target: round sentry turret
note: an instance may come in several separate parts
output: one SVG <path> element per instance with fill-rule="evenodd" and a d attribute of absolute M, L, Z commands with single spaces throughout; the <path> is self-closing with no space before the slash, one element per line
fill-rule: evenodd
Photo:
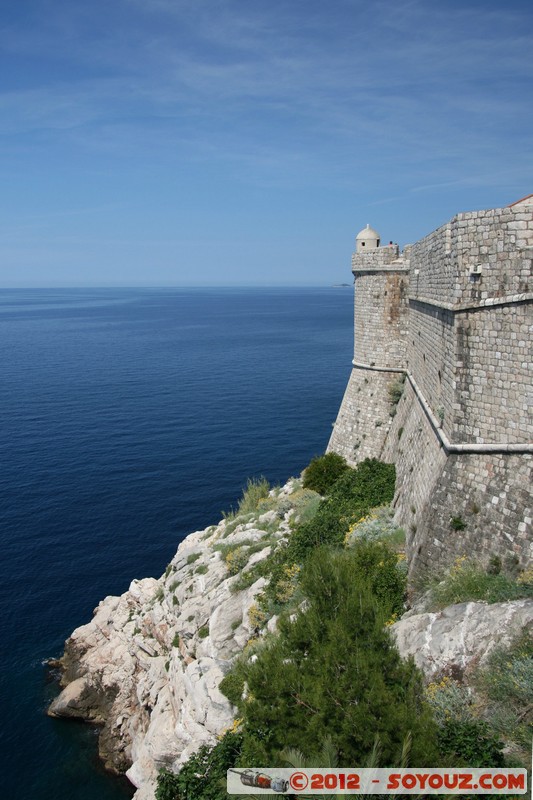
<path fill-rule="evenodd" d="M 380 234 L 367 224 L 365 228 L 356 235 L 356 253 L 363 253 L 369 249 L 378 248 L 380 244 Z"/>

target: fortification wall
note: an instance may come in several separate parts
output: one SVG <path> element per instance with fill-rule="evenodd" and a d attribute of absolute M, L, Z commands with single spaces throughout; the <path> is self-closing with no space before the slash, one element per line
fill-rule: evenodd
<path fill-rule="evenodd" d="M 447 224 L 439 228 L 413 245 L 411 249 L 411 296 L 442 304 L 454 305 L 514 297 L 531 291 L 531 247 L 533 243 L 533 219 L 530 209 L 518 207 L 495 209 L 458 214 Z M 481 266 L 479 278 L 472 274 L 472 267 Z"/>
<path fill-rule="evenodd" d="M 411 574 L 416 575 L 450 565 L 458 555 L 472 558 L 487 567 L 494 556 L 499 557 L 503 565 L 523 568 L 533 563 L 532 509 L 531 504 L 532 456 L 515 454 L 450 454 L 430 496 L 420 528 L 408 541 L 408 554 Z"/>
<path fill-rule="evenodd" d="M 533 541 L 531 489 L 533 478 L 533 456 L 527 454 L 473 453 L 458 454 L 448 453 L 440 441 L 411 384 L 408 380 L 382 451 L 383 460 L 395 463 L 397 472 L 396 490 L 394 499 L 395 519 L 406 530 L 406 546 L 410 576 L 415 580 L 429 572 L 433 573 L 451 565 L 459 556 L 474 557 L 485 567 L 495 555 L 510 567 L 513 562 L 523 567 L 533 563 Z"/>
<path fill-rule="evenodd" d="M 373 366 L 399 368 L 406 366 L 406 348 L 408 301 L 407 293 L 408 287 L 408 270 L 404 267 L 395 269 L 391 267 L 386 270 L 381 269 L 356 273 L 355 290 L 355 300 L 356 310 L 364 309 L 364 313 L 355 313 L 354 361 Z"/>
<path fill-rule="evenodd" d="M 403 261 L 382 248 L 354 255 L 355 293 L 355 364 L 328 449 L 341 453 L 353 465 L 370 456 L 396 463 L 397 487 L 394 503 L 396 520 L 406 528 L 411 575 L 448 566 L 459 555 L 474 555 L 486 564 L 494 555 L 524 565 L 533 564 L 533 535 L 531 497 L 533 423 L 533 392 L 531 374 L 533 359 L 533 215 L 530 200 L 513 207 L 461 214 L 405 251 Z M 407 377 L 405 391 L 394 412 L 389 392 L 403 368 Z"/>
<path fill-rule="evenodd" d="M 523 301 L 507 305 L 490 307 L 458 314 L 455 379 L 456 397 L 453 425 L 450 437 L 452 441 L 487 443 L 517 443 L 533 440 L 533 391 L 532 384 L 533 340 L 531 336 L 533 321 L 532 306 Z"/>
<path fill-rule="evenodd" d="M 405 528 L 409 563 L 413 564 L 413 557 L 420 545 L 413 540 L 416 534 L 425 530 L 425 516 L 436 485 L 441 478 L 447 456 L 418 400 L 411 383 L 406 381 L 404 392 L 398 404 L 395 416 L 381 456 L 385 461 L 395 463 L 397 475 L 394 505 L 396 522 Z"/>
<path fill-rule="evenodd" d="M 451 436 L 455 410 L 456 385 L 455 342 L 456 333 L 455 324 L 455 316 L 452 311 L 416 301 L 410 301 L 408 352 L 407 356 L 409 371 L 414 377 L 425 399 L 435 415 L 441 422 L 446 435 Z"/>
<path fill-rule="evenodd" d="M 351 373 L 338 416 L 334 425 L 327 451 L 339 452 L 350 464 L 355 464 L 367 458 L 380 458 L 392 423 L 389 388 L 402 373 L 377 372 L 362 368 L 353 368 Z"/>
<path fill-rule="evenodd" d="M 504 208 L 461 214 L 411 247 L 410 308 L 409 318 L 408 357 L 409 368 L 434 413 L 442 417 L 444 432 L 452 442 L 518 442 L 533 438 L 531 379 L 532 348 L 530 303 L 532 299 L 533 214 L 523 209 Z"/>

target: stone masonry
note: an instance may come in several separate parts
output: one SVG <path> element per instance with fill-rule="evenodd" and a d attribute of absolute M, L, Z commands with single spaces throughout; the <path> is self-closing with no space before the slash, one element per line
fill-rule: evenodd
<path fill-rule="evenodd" d="M 371 456 L 397 464 L 396 520 L 405 527 L 411 575 L 448 566 L 459 555 L 477 556 L 486 564 L 494 555 L 523 567 L 533 563 L 531 488 L 533 457 L 533 390 L 531 381 L 533 316 L 533 195 L 508 207 L 460 214 L 400 254 L 396 245 L 376 246 L 380 238 L 364 241 L 369 226 L 357 236 L 357 251 L 351 260 L 355 282 L 355 342 L 353 368 L 328 448 L 344 455 L 351 465 Z"/>

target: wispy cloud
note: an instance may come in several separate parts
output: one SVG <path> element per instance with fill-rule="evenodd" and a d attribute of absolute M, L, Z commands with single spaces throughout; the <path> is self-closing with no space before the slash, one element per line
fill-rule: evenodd
<path fill-rule="evenodd" d="M 22 208 L 37 186 L 43 193 L 58 180 L 58 210 L 72 207 L 99 208 L 100 195 L 125 203 L 151 186 L 156 198 L 159 180 L 179 206 L 201 184 L 216 183 L 234 194 L 257 190 L 258 196 L 300 192 L 300 202 L 326 196 L 368 204 L 384 212 L 401 198 L 414 203 L 417 197 L 496 187 L 533 183 L 531 159 L 533 14 L 525 3 L 512 0 L 504 7 L 495 0 L 431 3 L 426 0 L 335 0 L 327 7 L 319 0 L 291 4 L 283 0 L 116 0 L 112 3 L 60 0 L 33 6 L 41 12 L 13 14 L 0 28 L 0 43 L 5 65 L 0 93 L 0 135 L 4 176 L 16 188 L 25 178 L 26 196 L 20 188 Z"/>

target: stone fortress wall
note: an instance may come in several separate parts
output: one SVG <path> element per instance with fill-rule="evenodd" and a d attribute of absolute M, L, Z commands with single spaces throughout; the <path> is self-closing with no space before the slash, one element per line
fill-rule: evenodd
<path fill-rule="evenodd" d="M 342 454 L 353 465 L 369 456 L 395 462 L 397 470 L 396 520 L 406 528 L 409 563 L 413 575 L 447 566 L 459 555 L 474 555 L 486 564 L 493 556 L 522 567 L 533 563 L 531 485 L 533 458 L 532 315 L 533 285 L 533 195 L 506 208 L 461 214 L 400 254 L 397 245 L 379 246 L 379 235 L 367 226 L 358 236 L 351 267 L 355 277 L 355 346 L 353 368 L 328 448 Z M 395 399 L 405 378 L 404 391 L 398 403 Z"/>

